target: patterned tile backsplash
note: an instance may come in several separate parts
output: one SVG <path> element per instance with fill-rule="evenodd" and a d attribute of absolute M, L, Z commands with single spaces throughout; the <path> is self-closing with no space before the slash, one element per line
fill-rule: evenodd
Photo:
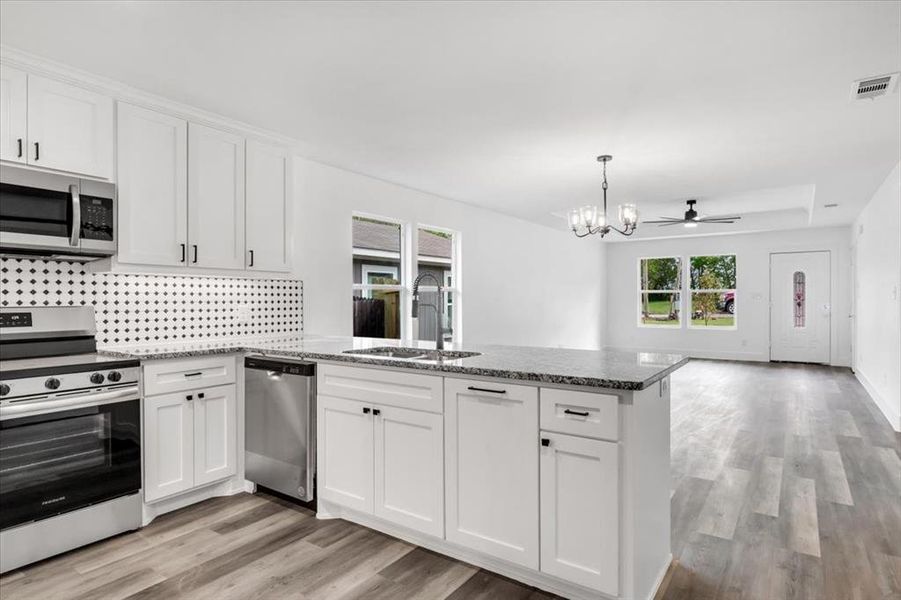
<path fill-rule="evenodd" d="M 143 343 L 162 343 L 182 340 L 257 336 L 300 335 L 303 328 L 303 283 L 297 280 L 107 273 L 90 273 L 79 263 L 34 259 L 0 258 L 0 307 L 49 306 L 94 304 L 98 343 L 104 345 L 123 345 Z"/>

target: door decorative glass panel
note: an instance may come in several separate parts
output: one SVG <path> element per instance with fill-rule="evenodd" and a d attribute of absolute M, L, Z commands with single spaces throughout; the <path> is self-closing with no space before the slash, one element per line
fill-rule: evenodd
<path fill-rule="evenodd" d="M 805 327 L 806 315 L 806 286 L 805 273 L 798 271 L 793 274 L 793 300 L 794 304 L 793 309 L 794 323 L 794 327 L 799 328 Z"/>

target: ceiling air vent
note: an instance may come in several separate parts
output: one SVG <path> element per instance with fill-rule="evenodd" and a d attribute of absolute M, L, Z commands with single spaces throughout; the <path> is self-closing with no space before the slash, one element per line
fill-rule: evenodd
<path fill-rule="evenodd" d="M 891 93 L 896 90 L 898 81 L 898 73 L 884 75 L 856 81 L 852 84 L 851 93 L 851 99 L 871 99 Z"/>

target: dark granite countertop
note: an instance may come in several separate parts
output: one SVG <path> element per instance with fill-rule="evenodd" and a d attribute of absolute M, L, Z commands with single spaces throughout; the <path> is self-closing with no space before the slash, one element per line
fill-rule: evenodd
<path fill-rule="evenodd" d="M 626 390 L 642 390 L 688 362 L 689 358 L 680 355 L 607 349 L 597 351 L 554 348 L 489 345 L 449 345 L 447 349 L 479 352 L 479 356 L 438 361 L 432 360 L 409 360 L 350 354 L 343 352 L 350 349 L 361 350 L 383 346 L 434 349 L 434 342 L 342 337 L 305 336 L 292 338 L 195 341 L 155 345 L 103 348 L 102 352 L 112 356 L 125 356 L 144 360 L 178 358 L 243 352 L 292 357 L 317 361 L 339 362 L 527 381 Z"/>

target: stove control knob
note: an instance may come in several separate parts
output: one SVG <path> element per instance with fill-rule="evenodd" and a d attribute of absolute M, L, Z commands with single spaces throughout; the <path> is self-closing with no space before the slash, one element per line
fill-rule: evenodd
<path fill-rule="evenodd" d="M 45 386 L 47 389 L 54 390 L 60 388 L 60 380 L 56 378 L 52 377 L 45 380 Z"/>
<path fill-rule="evenodd" d="M 121 381 L 122 375 L 120 372 L 116 371 L 110 371 L 107 375 L 108 380 L 113 383 Z"/>
<path fill-rule="evenodd" d="M 4 396 L 10 393 L 10 386 L 4 383 L 0 385 L 0 396 Z"/>
<path fill-rule="evenodd" d="M 101 373 L 93 373 L 90 377 L 90 382 L 94 384 L 99 384 L 103 383 L 105 378 L 104 377 Z"/>

